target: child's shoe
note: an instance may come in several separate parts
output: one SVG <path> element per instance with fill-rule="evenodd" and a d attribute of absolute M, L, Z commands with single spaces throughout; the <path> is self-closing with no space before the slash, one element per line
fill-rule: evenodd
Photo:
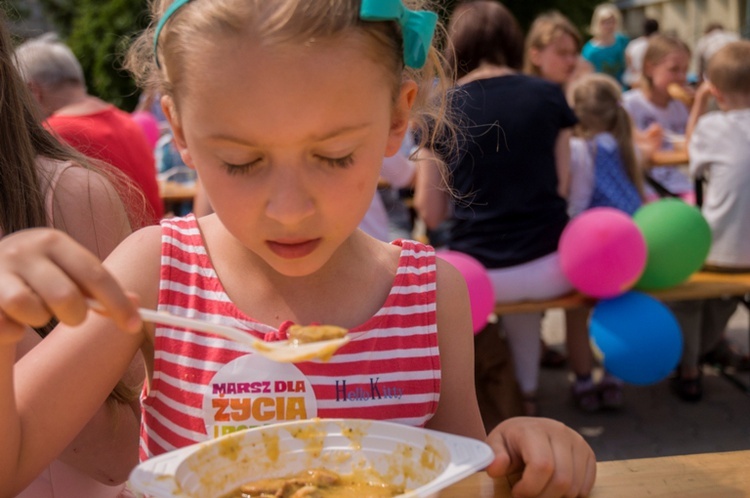
<path fill-rule="evenodd" d="M 600 393 L 598 387 L 591 378 L 584 380 L 576 380 L 571 387 L 571 392 L 574 403 L 581 410 L 589 413 L 598 411 L 601 407 Z"/>

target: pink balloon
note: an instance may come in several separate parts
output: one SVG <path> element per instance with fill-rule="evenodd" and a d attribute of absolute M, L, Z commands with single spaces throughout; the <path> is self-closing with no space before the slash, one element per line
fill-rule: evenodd
<path fill-rule="evenodd" d="M 451 264 L 461 273 L 467 284 L 471 307 L 473 331 L 476 334 L 486 326 L 490 315 L 494 312 L 495 300 L 494 289 L 484 266 L 474 258 L 461 252 L 446 250 L 437 251 L 437 256 Z"/>
<path fill-rule="evenodd" d="M 154 149 L 160 136 L 160 131 L 158 121 L 154 115 L 147 111 L 136 111 L 131 114 L 131 118 L 138 124 L 139 124 L 144 133 L 151 148 Z"/>
<path fill-rule="evenodd" d="M 567 225 L 560 238 L 558 250 L 563 273 L 575 288 L 587 295 L 599 298 L 609 298 L 617 296 L 627 291 L 637 282 L 645 267 L 647 256 L 647 249 L 644 237 L 632 218 L 622 211 L 612 208 L 602 207 L 588 210 L 576 217 Z"/>

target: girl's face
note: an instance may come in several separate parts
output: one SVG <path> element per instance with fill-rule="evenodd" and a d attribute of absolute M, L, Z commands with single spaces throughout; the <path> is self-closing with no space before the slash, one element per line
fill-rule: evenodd
<path fill-rule="evenodd" d="M 645 66 L 644 71 L 651 79 L 653 89 L 657 91 L 666 92 L 669 85 L 675 83 L 682 85 L 685 83 L 690 60 L 689 55 L 685 52 L 681 50 L 672 52 L 668 54 L 655 64 Z"/>
<path fill-rule="evenodd" d="M 225 228 L 245 249 L 279 273 L 288 276 L 307 276 L 322 268 L 357 228 L 375 193 L 383 158 L 397 153 L 407 126 L 410 107 L 416 94 L 416 83 L 406 82 L 395 97 L 393 79 L 365 50 L 363 38 L 351 33 L 333 40 L 314 40 L 308 44 L 289 47 L 260 46 L 251 40 L 236 39 L 219 41 L 193 59 L 178 91 L 176 112 L 169 112 L 170 99 L 165 101 L 176 142 L 187 164 L 197 170 L 215 211 Z"/>
<path fill-rule="evenodd" d="M 611 36 L 615 33 L 617 26 L 617 22 L 616 18 L 612 15 L 600 19 L 598 24 L 599 32 L 600 37 L 607 37 Z"/>
<path fill-rule="evenodd" d="M 529 53 L 532 64 L 539 68 L 542 77 L 546 79 L 562 85 L 566 84 L 575 71 L 578 55 L 578 47 L 573 37 L 566 33 L 560 33 L 553 37 L 549 44 L 541 50 L 532 48 Z"/>

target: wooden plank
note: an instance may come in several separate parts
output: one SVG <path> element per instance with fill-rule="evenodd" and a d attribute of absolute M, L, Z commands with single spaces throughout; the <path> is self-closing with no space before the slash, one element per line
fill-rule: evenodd
<path fill-rule="evenodd" d="M 750 293 L 750 273 L 723 273 L 702 271 L 692 275 L 688 281 L 671 288 L 660 290 L 644 291 L 648 294 L 662 301 L 692 300 L 733 296 L 742 296 Z M 539 312 L 554 308 L 571 309 L 593 306 L 597 300 L 585 296 L 579 293 L 573 293 L 562 297 L 541 301 L 525 301 L 513 303 L 497 303 L 494 310 L 497 315 L 520 313 Z"/>
<path fill-rule="evenodd" d="M 750 451 L 737 451 L 733 452 L 711 453 L 601 462 L 597 463 L 597 479 L 590 498 L 627 498 L 653 496 L 665 498 L 750 498 L 750 474 L 747 470 L 750 465 Z M 438 498 L 511 498 L 508 480 L 504 478 L 493 480 L 483 472 L 479 472 L 437 493 Z"/>

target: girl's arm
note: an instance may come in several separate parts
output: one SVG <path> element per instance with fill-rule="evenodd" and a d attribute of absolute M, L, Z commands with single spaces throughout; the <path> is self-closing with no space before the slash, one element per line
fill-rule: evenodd
<path fill-rule="evenodd" d="M 686 128 L 685 138 L 686 146 L 689 146 L 691 136 L 699 119 L 708 111 L 709 102 L 712 95 L 711 86 L 709 82 L 703 82 L 696 92 L 694 104 L 691 108 Z"/>
<path fill-rule="evenodd" d="M 468 293 L 464 277 L 451 265 L 437 257 L 437 320 L 441 367 L 441 388 L 439 405 L 436 413 L 427 425 L 429 428 L 483 440 L 486 436 L 477 401 L 474 380 L 474 355 L 472 323 Z"/>
<path fill-rule="evenodd" d="M 132 232 L 125 209 L 113 185 L 100 174 L 84 167 L 68 167 L 60 176 L 53 192 L 53 220 L 55 228 L 61 229 L 103 260 Z M 98 411 L 60 456 L 59 459 L 104 484 L 112 485 L 124 482 L 138 460 L 140 413 L 131 404 L 119 402 L 110 398 Z M 139 353 L 134 359 L 122 383 L 137 392 L 143 381 L 144 371 L 142 358 Z M 134 401 L 137 405 L 137 396 Z"/>
<path fill-rule="evenodd" d="M 153 305 L 158 288 L 158 276 L 160 233 L 159 227 L 149 227 L 131 236 L 112 253 L 105 266 L 92 254 L 63 233 L 52 229 L 34 229 L 15 233 L 0 240 L 0 423 L 4 428 L 4 444 L 0 446 L 0 496 L 14 496 L 67 447 L 103 404 L 115 385 L 124 375 L 146 336 L 133 302 L 123 290 L 127 289 L 140 295 L 145 305 Z M 17 342 L 23 334 L 25 325 L 39 326 L 49 320 L 51 311 L 63 323 L 13 367 Z M 96 299 L 103 305 L 111 319 L 87 312 L 86 296 Z"/>
<path fill-rule="evenodd" d="M 140 418 L 139 408 L 130 404 L 107 400 L 83 429 L 57 458 L 105 485 L 115 485 L 125 482 L 138 461 Z M 144 368 L 141 355 L 137 354 L 124 377 L 121 381 L 135 389 L 142 384 L 144 376 Z M 40 343 L 43 339 L 30 327 L 17 347 L 17 355 L 19 359 Z M 134 403 L 139 403 L 136 397 Z"/>
<path fill-rule="evenodd" d="M 570 140 L 572 136 L 572 130 L 569 128 L 564 128 L 558 134 L 555 146 L 555 161 L 558 179 L 558 193 L 565 199 L 567 199 L 570 191 Z"/>
<path fill-rule="evenodd" d="M 573 137 L 570 141 L 570 150 L 571 154 L 570 167 L 570 183 L 568 201 L 568 213 L 570 217 L 576 216 L 585 210 L 590 205 L 594 187 L 594 173 L 593 160 L 589 152 L 589 147 L 586 141 L 581 138 Z"/>
<path fill-rule="evenodd" d="M 596 473 L 596 460 L 593 452 L 581 435 L 556 420 L 534 417 L 514 417 L 499 424 L 486 439 L 495 452 L 495 459 L 486 470 L 493 478 L 520 473 L 521 477 L 513 486 L 513 496 L 547 496 L 551 498 L 587 496 L 593 486 Z M 463 277 L 453 266 L 437 258 L 437 303 L 439 343 L 442 374 L 440 400 L 437 412 L 427 425 L 428 428 L 484 440 L 485 433 L 477 402 L 474 379 L 474 361 L 473 338 L 468 291 Z"/>
<path fill-rule="evenodd" d="M 415 161 L 417 168 L 415 182 L 414 206 L 418 214 L 428 228 L 435 229 L 449 217 L 450 207 L 449 197 L 441 171 L 441 163 L 433 151 L 423 148 L 417 151 Z"/>

